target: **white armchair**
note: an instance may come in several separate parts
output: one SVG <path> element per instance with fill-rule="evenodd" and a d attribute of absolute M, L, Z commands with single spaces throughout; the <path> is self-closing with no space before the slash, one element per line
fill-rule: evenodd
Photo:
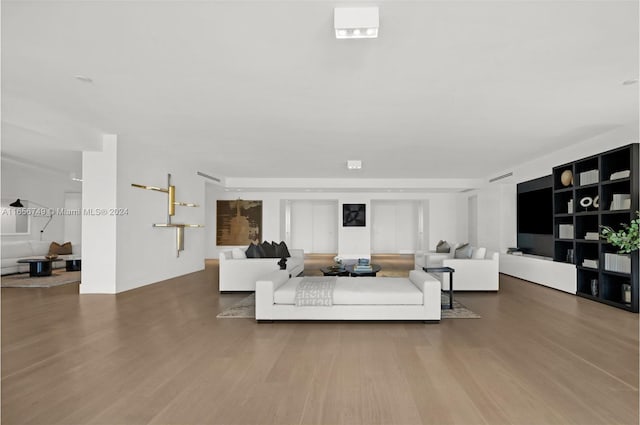
<path fill-rule="evenodd" d="M 480 258 L 463 259 L 453 258 L 453 254 L 444 254 L 448 256 L 443 258 L 443 254 L 430 255 L 424 256 L 426 267 L 450 267 L 455 270 L 454 275 L 454 283 L 453 287 L 454 291 L 499 291 L 499 253 L 495 252 L 488 252 Z M 432 273 L 432 275 L 442 282 L 442 290 L 448 290 L 450 282 L 450 273 Z M 474 252 L 478 253 L 482 248 L 474 248 Z"/>

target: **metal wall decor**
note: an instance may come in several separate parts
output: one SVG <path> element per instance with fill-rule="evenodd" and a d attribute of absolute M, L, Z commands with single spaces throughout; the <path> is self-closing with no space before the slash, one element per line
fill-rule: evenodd
<path fill-rule="evenodd" d="M 201 228 L 205 225 L 195 224 L 171 223 L 171 219 L 175 214 L 175 206 L 196 207 L 200 206 L 196 204 L 183 202 L 177 202 L 175 199 L 175 186 L 171 185 L 171 174 L 168 174 L 167 183 L 167 188 L 135 184 L 131 184 L 132 187 L 161 192 L 168 194 L 168 204 L 167 223 L 158 223 L 152 224 L 153 227 L 164 228 L 176 228 L 176 257 L 179 257 L 180 252 L 184 250 L 184 228 Z"/>

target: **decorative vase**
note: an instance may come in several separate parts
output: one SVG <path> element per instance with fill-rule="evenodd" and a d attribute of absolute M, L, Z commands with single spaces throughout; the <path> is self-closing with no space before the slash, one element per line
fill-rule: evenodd
<path fill-rule="evenodd" d="M 598 280 L 599 279 L 591 279 L 591 295 L 595 296 L 597 297 L 599 293 Z"/>
<path fill-rule="evenodd" d="M 631 302 L 631 285 L 627 283 L 623 283 L 625 284 L 622 284 L 622 299 L 624 303 L 630 304 Z"/>
<path fill-rule="evenodd" d="M 567 263 L 569 263 L 573 264 L 574 260 L 574 253 L 573 249 L 568 249 L 567 252 L 566 259 Z"/>
<path fill-rule="evenodd" d="M 573 175 L 571 170 L 565 170 L 561 175 L 561 181 L 562 185 L 566 187 L 572 185 L 573 181 Z"/>

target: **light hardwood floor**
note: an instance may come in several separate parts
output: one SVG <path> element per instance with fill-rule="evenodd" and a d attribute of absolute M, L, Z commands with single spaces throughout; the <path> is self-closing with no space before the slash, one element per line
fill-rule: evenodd
<path fill-rule="evenodd" d="M 206 270 L 114 296 L 104 295 L 79 295 L 75 285 L 46 289 L 2 289 L 2 424 L 491 424 L 638 424 L 638 315 L 502 275 L 500 293 L 462 293 L 456 297 L 483 318 L 443 320 L 440 324 L 335 322 L 257 324 L 251 319 L 215 319 L 220 311 L 245 295 L 235 294 L 217 295 L 217 261 L 207 261 Z M 411 268 L 410 257 L 375 257 L 384 267 Z M 305 267 L 310 272 L 329 257 L 310 258 Z"/>

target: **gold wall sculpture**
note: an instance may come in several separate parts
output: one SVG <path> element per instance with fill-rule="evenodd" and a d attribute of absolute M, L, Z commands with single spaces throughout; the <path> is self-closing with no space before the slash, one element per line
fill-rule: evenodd
<path fill-rule="evenodd" d="M 166 188 L 136 184 L 132 183 L 131 186 L 133 187 L 165 193 L 168 195 L 167 218 L 167 223 L 158 223 L 152 224 L 153 227 L 172 228 L 176 228 L 176 256 L 179 257 L 180 252 L 184 250 L 184 228 L 199 228 L 204 227 L 204 225 L 196 224 L 172 223 L 171 219 L 175 214 L 175 206 L 198 207 L 196 204 L 183 202 L 177 202 L 175 199 L 176 190 L 174 185 L 171 185 L 171 174 L 168 174 L 167 184 Z"/>

